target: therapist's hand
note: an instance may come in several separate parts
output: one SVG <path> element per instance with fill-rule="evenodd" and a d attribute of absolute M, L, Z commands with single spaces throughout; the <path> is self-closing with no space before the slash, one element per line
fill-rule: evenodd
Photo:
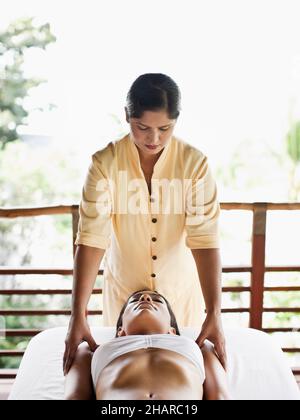
<path fill-rule="evenodd" d="M 222 325 L 221 315 L 211 314 L 207 314 L 206 318 L 203 324 L 202 329 L 200 334 L 196 340 L 196 342 L 200 348 L 203 346 L 205 339 L 209 340 L 210 342 L 214 344 L 216 354 L 225 370 L 227 370 L 227 362 L 226 347 L 225 338 Z"/>
<path fill-rule="evenodd" d="M 92 336 L 87 320 L 85 316 L 71 316 L 68 332 L 65 341 L 65 350 L 63 360 L 63 367 L 64 375 L 66 375 L 71 367 L 75 357 L 79 344 L 83 342 L 87 342 L 89 346 L 91 351 L 94 352 L 98 346 Z"/>

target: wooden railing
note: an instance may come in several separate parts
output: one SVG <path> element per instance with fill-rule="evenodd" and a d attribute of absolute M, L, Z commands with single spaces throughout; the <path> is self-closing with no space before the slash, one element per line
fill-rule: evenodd
<path fill-rule="evenodd" d="M 223 287 L 223 293 L 233 292 L 238 293 L 249 292 L 251 297 L 249 308 L 232 308 L 222 309 L 222 313 L 249 313 L 249 327 L 269 333 L 282 332 L 294 332 L 296 328 L 263 328 L 263 314 L 267 312 L 280 313 L 300 313 L 300 307 L 289 308 L 285 307 L 264 307 L 264 292 L 275 292 L 300 291 L 300 287 L 265 287 L 265 272 L 300 272 L 300 266 L 265 266 L 266 242 L 266 223 L 268 211 L 289 210 L 300 210 L 300 203 L 259 203 L 221 203 L 222 210 L 228 211 L 232 210 L 249 211 L 253 212 L 252 239 L 252 251 L 251 266 L 228 266 L 223 268 L 223 273 L 238 273 L 247 272 L 251 273 L 251 282 L 249 287 Z M 63 206 L 35 208 L 0 209 L 0 218 L 35 217 L 33 216 L 70 214 L 72 218 L 72 237 L 73 257 L 76 249 L 75 242 L 79 218 L 77 205 Z M 9 275 L 19 275 L 42 274 L 72 275 L 74 270 L 62 268 L 0 267 L 0 276 Z M 59 315 L 70 315 L 70 308 L 49 310 L 39 309 L 0 309 L 0 316 L 36 316 Z M 71 295 L 72 289 L 50 289 L 46 290 L 36 289 L 2 289 L 0 284 L 0 295 L 12 296 L 17 295 Z M 9 329 L 0 332 L 7 337 L 32 337 L 42 331 L 38 329 Z M 0 357 L 21 357 L 25 351 L 15 350 L 0 350 Z M 0 370 L 0 378 L 14 378 L 17 370 Z M 293 353 L 300 352 L 300 348 L 283 348 L 284 352 Z M 101 310 L 89 310 L 87 315 L 103 315 Z M 93 294 L 102 294 L 102 289 L 94 289 Z M 294 368 L 295 375 L 300 375 L 300 368 Z M 98 274 L 102 275 L 103 271 L 99 270 Z"/>

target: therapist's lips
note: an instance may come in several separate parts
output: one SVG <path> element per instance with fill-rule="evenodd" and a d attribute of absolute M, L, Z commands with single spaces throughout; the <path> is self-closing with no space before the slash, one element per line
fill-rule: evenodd
<path fill-rule="evenodd" d="M 154 150 L 158 148 L 160 146 L 156 145 L 152 146 L 154 145 L 146 145 L 147 148 L 151 150 Z"/>

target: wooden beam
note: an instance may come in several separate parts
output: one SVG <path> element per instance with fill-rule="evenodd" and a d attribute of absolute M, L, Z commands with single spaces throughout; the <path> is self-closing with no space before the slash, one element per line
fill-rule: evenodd
<path fill-rule="evenodd" d="M 255 207 L 256 204 L 261 204 L 261 203 L 250 203 L 230 202 L 221 202 L 220 205 L 222 210 L 240 210 L 253 211 Z M 269 210 L 283 211 L 286 210 L 300 210 L 300 203 L 263 203 L 262 204 L 266 204 L 266 209 Z"/>
<path fill-rule="evenodd" d="M 39 309 L 35 310 L 31 309 L 0 309 L 0 315 L 5 316 L 36 316 L 57 315 L 71 315 L 71 310 L 66 309 L 58 310 L 47 310 Z M 91 316 L 98 315 L 102 315 L 102 310 L 89 310 L 87 314 L 87 315 Z"/>
<path fill-rule="evenodd" d="M 29 217 L 36 216 L 51 215 L 68 214 L 72 213 L 73 208 L 79 207 L 76 205 L 70 205 L 68 206 L 61 205 L 57 206 L 40 207 L 30 208 L 0 208 L 0 218 L 6 218 Z"/>
<path fill-rule="evenodd" d="M 0 378 L 3 379 L 14 379 L 16 377 L 18 370 L 19 369 L 0 369 Z"/>
<path fill-rule="evenodd" d="M 270 308 L 268 307 L 263 309 L 263 312 L 268 312 L 281 313 L 279 312 L 286 313 L 300 313 L 300 308 L 298 307 L 274 307 Z"/>
<path fill-rule="evenodd" d="M 265 292 L 280 292 L 284 291 L 289 292 L 295 292 L 300 291 L 300 287 L 296 286 L 284 286 L 282 287 L 266 287 L 264 288 Z"/>
<path fill-rule="evenodd" d="M 250 292 L 251 290 L 251 288 L 249 287 L 236 287 L 232 286 L 234 287 L 223 287 L 222 290 L 223 293 L 234 292 L 232 293 L 237 293 Z"/>
<path fill-rule="evenodd" d="M 0 276 L 7 275 L 40 275 L 38 274 L 45 275 L 72 275 L 73 273 L 73 269 L 57 268 L 49 268 L 47 267 L 43 268 L 25 267 L 19 268 L 9 267 L 3 266 L 5 267 L 0 267 Z M 103 274 L 103 270 L 102 269 L 98 271 L 98 275 L 102 275 Z"/>
<path fill-rule="evenodd" d="M 265 271 L 268 272 L 300 272 L 300 266 L 296 265 L 298 266 L 270 266 L 265 268 Z"/>
<path fill-rule="evenodd" d="M 254 203 L 253 218 L 252 243 L 252 262 L 251 285 L 250 310 L 250 320 L 249 327 L 260 330 L 262 328 L 263 310 L 264 285 L 265 265 L 265 247 L 266 225 L 266 217 L 267 207 L 266 203 Z"/>
<path fill-rule="evenodd" d="M 262 331 L 268 333 L 279 333 L 277 332 L 292 333 L 296 332 L 299 333 L 300 331 L 300 325 L 299 328 L 263 328 Z"/>
<path fill-rule="evenodd" d="M 8 329 L 4 330 L 0 330 L 0 336 L 3 337 L 32 337 L 42 332 L 44 330 L 40 329 Z"/>
<path fill-rule="evenodd" d="M 45 267 L 41 268 L 35 267 L 16 267 L 2 266 L 0 269 L 0 276 L 5 275 L 27 275 L 31 274 L 54 275 L 73 275 L 73 268 L 61 268 Z M 271 266 L 269 267 L 265 267 L 265 272 L 300 272 L 300 266 Z M 225 266 L 221 269 L 223 273 L 235 273 L 252 272 L 252 266 Z M 103 276 L 103 270 L 99 270 L 98 274 Z"/>
<path fill-rule="evenodd" d="M 7 289 L 1 290 L 0 288 L 0 295 L 7 295 L 11 296 L 18 295 L 71 295 L 72 293 L 72 289 Z M 102 294 L 102 289 L 94 289 L 92 292 L 93 295 L 100 294 Z"/>
<path fill-rule="evenodd" d="M 0 357 L 22 357 L 24 355 L 25 351 L 13 350 L 0 350 Z"/>

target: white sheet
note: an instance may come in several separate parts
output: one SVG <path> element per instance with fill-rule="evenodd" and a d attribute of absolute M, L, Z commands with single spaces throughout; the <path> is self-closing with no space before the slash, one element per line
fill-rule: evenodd
<path fill-rule="evenodd" d="M 231 392 L 235 400 L 300 400 L 300 393 L 293 375 L 280 348 L 267 334 L 251 329 L 225 329 L 227 345 L 228 359 L 228 375 Z M 43 332 L 32 339 L 25 353 L 16 379 L 9 397 L 10 400 L 62 400 L 64 396 L 64 378 L 62 370 L 62 364 L 64 349 L 64 341 L 66 334 L 66 328 L 54 328 Z M 97 343 L 103 343 L 114 336 L 114 328 L 104 327 L 91 328 Z M 181 333 L 195 339 L 199 333 L 199 329 L 184 328 Z"/>

